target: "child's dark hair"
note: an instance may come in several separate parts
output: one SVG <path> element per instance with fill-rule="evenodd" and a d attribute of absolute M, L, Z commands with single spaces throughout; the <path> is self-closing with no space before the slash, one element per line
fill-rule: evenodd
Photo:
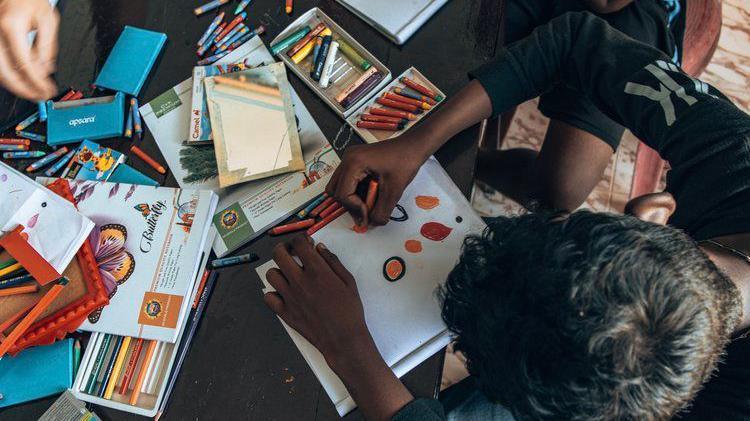
<path fill-rule="evenodd" d="M 468 367 L 489 399 L 507 406 L 518 419 L 617 420 L 647 420 L 668 418 L 685 406 L 712 373 L 741 314 L 739 295 L 733 283 L 721 273 L 689 237 L 678 230 L 626 216 L 579 211 L 561 219 L 547 212 L 494 220 L 482 236 L 467 237 L 461 258 L 440 293 L 443 300 L 443 318 L 456 337 L 456 348 L 466 355 Z"/>

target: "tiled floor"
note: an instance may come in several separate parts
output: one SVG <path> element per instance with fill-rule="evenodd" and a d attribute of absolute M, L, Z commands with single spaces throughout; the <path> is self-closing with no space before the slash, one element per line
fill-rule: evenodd
<path fill-rule="evenodd" d="M 723 0 L 723 24 L 719 45 L 710 64 L 700 78 L 715 86 L 747 112 L 750 112 L 750 2 L 746 0 Z M 602 180 L 589 197 L 584 206 L 596 210 L 622 211 L 629 195 L 637 141 L 630 133 L 626 133 L 617 152 L 613 156 Z M 531 101 L 520 106 L 516 114 L 503 148 L 525 147 L 539 149 L 549 121 L 536 110 L 536 101 Z M 473 207 L 483 216 L 492 216 L 514 214 L 524 211 L 518 204 L 478 181 L 474 188 Z M 443 375 L 443 389 L 466 376 L 466 372 L 460 356 L 448 352 Z"/>

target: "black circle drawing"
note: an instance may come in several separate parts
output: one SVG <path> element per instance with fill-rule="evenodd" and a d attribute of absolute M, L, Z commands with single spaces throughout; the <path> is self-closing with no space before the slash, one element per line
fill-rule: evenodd
<path fill-rule="evenodd" d="M 401 214 L 394 217 L 393 213 L 390 217 L 391 221 L 402 222 L 408 220 L 409 216 L 405 210 L 401 205 L 397 204 L 394 210 L 399 212 Z"/>
<path fill-rule="evenodd" d="M 457 216 L 455 219 L 457 223 L 461 223 L 463 220 L 464 219 L 460 216 Z"/>
<path fill-rule="evenodd" d="M 384 263 L 383 268 L 383 277 L 390 282 L 395 282 L 401 279 L 405 275 L 406 271 L 406 267 L 405 263 L 403 259 L 397 256 L 389 257 Z M 397 265 L 390 270 L 389 272 L 389 265 Z"/>

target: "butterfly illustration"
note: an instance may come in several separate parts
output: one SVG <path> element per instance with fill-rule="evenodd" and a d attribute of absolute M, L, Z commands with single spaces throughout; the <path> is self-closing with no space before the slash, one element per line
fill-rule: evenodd
<path fill-rule="evenodd" d="M 134 209 L 138 211 L 142 214 L 144 218 L 148 216 L 150 213 L 150 209 L 148 205 L 144 203 L 134 205 Z"/>
<path fill-rule="evenodd" d="M 90 236 L 90 241 L 103 283 L 110 299 L 115 295 L 118 286 L 126 282 L 132 274 L 135 268 L 135 261 L 133 255 L 124 248 L 127 237 L 127 230 L 125 226 L 118 224 L 107 224 L 94 229 Z M 90 323 L 95 323 L 99 320 L 103 307 L 99 307 L 88 316 Z"/>

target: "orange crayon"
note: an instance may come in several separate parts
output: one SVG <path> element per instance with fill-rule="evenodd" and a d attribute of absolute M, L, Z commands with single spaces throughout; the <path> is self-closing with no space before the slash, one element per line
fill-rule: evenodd
<path fill-rule="evenodd" d="M 334 200 L 332 197 L 328 197 L 319 205 L 314 208 L 309 214 L 310 217 L 314 218 L 318 216 L 321 212 L 334 202 Z"/>
<path fill-rule="evenodd" d="M 398 94 L 388 92 L 384 94 L 384 98 L 413 105 L 421 108 L 427 110 L 431 109 L 431 105 L 425 102 L 403 96 Z"/>
<path fill-rule="evenodd" d="M 306 235 L 310 236 L 327 225 L 334 220 L 345 213 L 347 209 L 340 207 L 332 213 L 322 220 L 307 230 Z"/>
<path fill-rule="evenodd" d="M 394 117 L 405 118 L 409 120 L 416 120 L 416 115 L 411 113 L 402 111 L 386 109 L 382 108 L 369 108 L 369 112 L 374 115 L 378 115 Z"/>
<path fill-rule="evenodd" d="M 437 94 L 428 88 L 425 87 L 406 77 L 401 77 L 400 81 L 410 88 L 427 96 L 437 101 L 441 101 L 443 98 L 442 96 Z"/>
<path fill-rule="evenodd" d="M 129 149 L 133 153 L 146 163 L 159 173 L 162 174 L 166 174 L 166 169 L 152 158 L 139 148 L 134 145 Z"/>
<path fill-rule="evenodd" d="M 315 220 L 311 218 L 304 220 L 275 227 L 270 230 L 270 235 L 279 235 L 291 232 L 297 231 L 311 227 L 315 224 Z"/>
<path fill-rule="evenodd" d="M 326 217 L 342 207 L 342 205 L 338 202 L 334 202 L 324 210 L 319 215 L 321 219 L 325 219 Z"/>

